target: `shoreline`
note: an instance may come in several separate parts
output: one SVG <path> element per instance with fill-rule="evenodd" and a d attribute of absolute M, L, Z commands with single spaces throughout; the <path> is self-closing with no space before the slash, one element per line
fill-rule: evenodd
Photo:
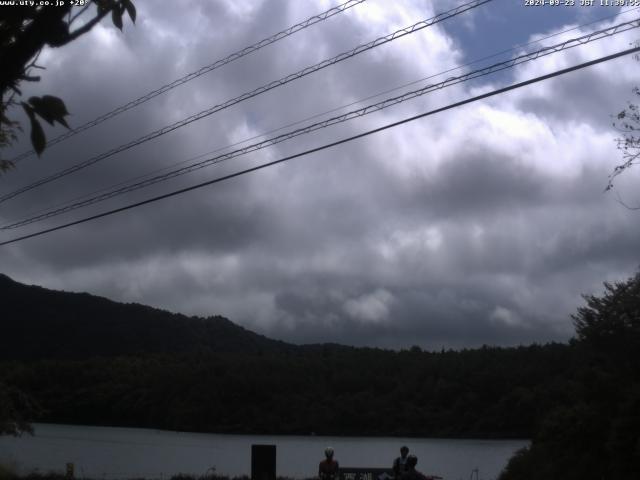
<path fill-rule="evenodd" d="M 273 437 L 280 438 L 293 438 L 342 439 L 354 439 L 361 438 L 373 440 L 374 439 L 395 439 L 447 441 L 485 441 L 498 442 L 502 441 L 509 442 L 513 441 L 530 442 L 531 438 L 516 436 L 426 436 L 399 434 L 381 434 L 377 435 L 365 434 L 356 435 L 342 434 L 318 434 L 311 432 L 306 434 L 302 433 L 257 433 L 240 431 L 236 432 L 220 432 L 177 430 L 162 429 L 162 428 L 115 425 L 107 425 L 93 424 L 93 425 L 69 423 L 41 422 L 35 422 L 31 424 L 34 428 L 34 433 L 39 425 L 49 427 L 100 428 L 118 430 L 130 430 L 163 433 L 191 435 L 210 435 L 230 437 L 244 437 L 248 436 L 269 438 Z M 24 433 L 23 436 L 32 436 L 28 433 Z"/>
<path fill-rule="evenodd" d="M 401 445 L 406 444 L 419 459 L 418 470 L 447 478 L 468 478 L 471 470 L 479 467 L 487 480 L 496 477 L 516 451 L 531 444 L 529 440 L 455 439 L 384 437 L 348 437 L 212 434 L 118 427 L 64 425 L 56 424 L 35 424 L 35 436 L 7 437 L 0 439 L 0 462 L 11 466 L 15 474 L 0 480 L 66 480 L 65 465 L 73 462 L 76 479 L 91 480 L 172 480 L 246 480 L 251 469 L 251 451 L 253 445 L 270 444 L 277 447 L 276 473 L 279 479 L 312 479 L 317 472 L 318 462 L 322 459 L 324 448 L 332 445 L 342 468 L 375 469 L 390 469 Z"/>

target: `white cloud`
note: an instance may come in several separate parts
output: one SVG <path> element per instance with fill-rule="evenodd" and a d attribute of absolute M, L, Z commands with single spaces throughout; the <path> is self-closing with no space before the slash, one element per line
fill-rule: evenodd
<path fill-rule="evenodd" d="M 349 316 L 358 321 L 364 323 L 372 323 L 374 324 L 389 321 L 390 307 L 394 300 L 393 295 L 388 291 L 384 289 L 378 289 L 373 292 L 362 295 L 356 298 L 347 300 L 344 304 L 344 310 Z"/>
<path fill-rule="evenodd" d="M 499 323 L 508 327 L 521 327 L 526 325 L 520 317 L 516 314 L 510 310 L 504 307 L 500 306 L 496 306 L 494 310 L 490 313 L 490 320 L 494 322 Z"/>
<path fill-rule="evenodd" d="M 638 217 L 601 192 L 618 157 L 609 116 L 624 107 L 637 78 L 638 63 L 627 58 L 433 116 L 279 166 L 117 216 L 25 242 L 0 252 L 4 272 L 21 280 L 52 287 L 79 290 L 200 315 L 223 314 L 244 325 L 283 338 L 308 341 L 329 340 L 347 343 L 362 341 L 362 329 L 395 328 L 395 345 L 510 343 L 566 338 L 571 332 L 570 313 L 602 280 L 622 278 L 637 266 Z M 192 2 L 189 9 L 168 3 L 162 10 L 141 1 L 137 26 L 127 25 L 122 35 L 106 22 L 82 42 L 46 53 L 48 68 L 38 89 L 63 96 L 79 123 L 336 3 L 291 2 L 243 4 Z M 434 26 L 215 115 L 14 202 L 0 213 L 3 218 L 19 218 L 23 208 L 38 208 L 225 145 L 448 68 L 462 61 L 464 52 L 444 28 Z M 431 3 L 372 0 L 175 90 L 69 143 L 69 148 L 55 147 L 41 161 L 25 162 L 3 180 L 3 188 L 24 183 L 297 70 L 433 14 Z M 502 85 L 509 79 L 504 76 L 436 92 L 413 102 L 199 172 L 135 197 L 140 199 L 335 140 Z M 518 81 L 626 47 L 633 33 L 516 67 L 512 79 Z M 620 180 L 629 195 L 640 180 L 640 172 L 632 170 Z"/>

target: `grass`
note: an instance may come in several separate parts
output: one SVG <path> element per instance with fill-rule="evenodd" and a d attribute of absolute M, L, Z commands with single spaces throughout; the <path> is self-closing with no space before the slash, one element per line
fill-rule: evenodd
<path fill-rule="evenodd" d="M 0 463 L 0 480 L 9 480 L 17 478 L 17 475 L 14 467 L 11 465 L 4 464 Z"/>
<path fill-rule="evenodd" d="M 46 473 L 33 473 L 26 475 L 19 476 L 13 468 L 4 465 L 0 465 L 0 480 L 69 480 L 67 476 L 61 473 L 52 472 Z M 249 476 L 241 476 L 231 477 L 215 474 L 196 476 L 198 475 L 178 474 L 167 478 L 164 480 L 250 480 Z M 74 477 L 74 480 L 101 480 L 82 477 Z M 277 480 L 294 480 L 287 477 L 277 477 Z M 124 480 L 151 480 L 142 478 L 129 478 Z M 316 480 L 314 479 L 303 479 L 306 480 Z"/>

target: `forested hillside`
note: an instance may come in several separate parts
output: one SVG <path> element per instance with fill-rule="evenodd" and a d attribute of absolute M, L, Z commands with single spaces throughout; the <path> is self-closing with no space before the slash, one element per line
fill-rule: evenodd
<path fill-rule="evenodd" d="M 103 356 L 108 357 L 154 353 L 172 353 L 208 350 L 219 352 L 230 352 L 241 351 L 252 353 L 288 348 L 287 344 L 273 340 L 249 331 L 220 316 L 205 318 L 189 317 L 137 304 L 123 304 L 90 294 L 61 292 L 21 284 L 0 273 L 0 297 L 2 301 L 2 334 L 0 338 L 0 360 L 17 359 L 23 360 L 46 359 L 83 359 Z"/>
<path fill-rule="evenodd" d="M 473 350 L 425 352 L 416 347 L 399 351 L 329 345 L 296 346 L 273 341 L 243 329 L 222 318 L 190 318 L 138 305 L 123 305 L 90 295 L 55 292 L 2 279 L 0 293 L 11 315 L 2 315 L 2 360 L 0 364 L 0 424 L 27 411 L 33 421 L 142 427 L 209 432 L 357 435 L 400 435 L 431 437 L 533 437 L 532 446 L 512 459 L 502 479 L 640 478 L 640 274 L 625 282 L 608 286 L 605 297 L 586 296 L 587 304 L 575 314 L 576 338 L 568 344 L 531 345 L 514 348 L 485 347 Z"/>
<path fill-rule="evenodd" d="M 292 352 L 255 354 L 237 353 L 205 353 L 135 356 L 78 360 L 46 360 L 0 363 L 0 378 L 39 399 L 46 412 L 40 420 L 52 422 L 150 427 L 193 431 L 364 435 L 396 435 L 486 437 L 527 437 L 540 416 L 560 398 L 571 396 L 566 384 L 574 363 L 571 351 L 566 345 L 512 349 L 487 348 L 474 351 L 431 353 L 405 351 L 399 353 L 369 349 L 324 348 L 320 351 L 302 348 Z"/>
<path fill-rule="evenodd" d="M 221 317 L 191 318 L 140 305 L 123 304 L 87 294 L 59 292 L 21 284 L 3 276 L 0 283 L 4 311 L 0 344 L 0 380 L 35 398 L 42 408 L 38 421 L 152 427 L 194 431 L 396 435 L 487 437 L 529 437 L 538 418 L 554 402 L 569 395 L 565 382 L 575 369 L 576 357 L 567 345 L 554 345 L 436 352 L 424 352 L 417 348 L 400 352 L 329 345 L 296 346 L 274 341 L 246 330 Z"/>

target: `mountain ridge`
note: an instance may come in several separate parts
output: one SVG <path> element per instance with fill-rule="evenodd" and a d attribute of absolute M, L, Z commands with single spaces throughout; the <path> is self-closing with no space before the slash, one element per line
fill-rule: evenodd
<path fill-rule="evenodd" d="M 71 292 L 49 289 L 35 285 L 25 285 L 0 272 L 0 295 L 3 313 L 0 324 L 4 333 L 0 338 L 0 360 L 71 359 L 78 359 L 154 353 L 187 353 L 200 351 L 257 353 L 290 350 L 297 347 L 290 344 L 269 338 L 246 329 L 219 315 L 207 317 L 189 316 L 137 303 L 124 303 L 84 292 Z"/>

